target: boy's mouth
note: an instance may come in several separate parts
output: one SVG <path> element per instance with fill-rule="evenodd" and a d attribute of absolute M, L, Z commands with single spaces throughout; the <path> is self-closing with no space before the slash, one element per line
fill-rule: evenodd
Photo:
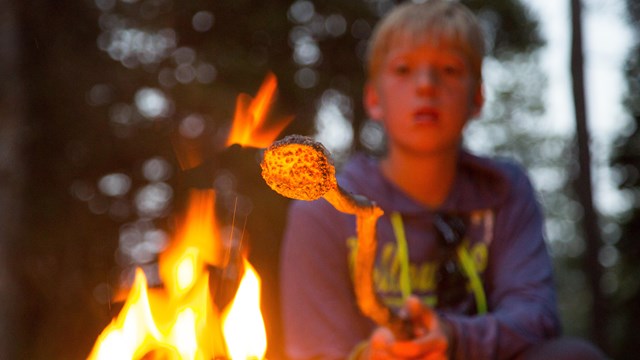
<path fill-rule="evenodd" d="M 423 107 L 425 108 L 421 108 L 414 112 L 414 120 L 417 122 L 435 122 L 437 121 L 439 117 L 439 113 L 436 109 L 428 107 Z"/>

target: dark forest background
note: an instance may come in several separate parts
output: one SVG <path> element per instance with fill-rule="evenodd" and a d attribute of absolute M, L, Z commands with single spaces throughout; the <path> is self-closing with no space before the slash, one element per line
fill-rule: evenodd
<path fill-rule="evenodd" d="M 189 188 L 216 188 L 220 222 L 232 227 L 232 217 L 242 217 L 251 251 L 250 259 L 264 279 L 264 312 L 269 333 L 269 359 L 280 359 L 277 282 L 278 251 L 287 200 L 270 191 L 259 176 L 259 149 L 222 148 L 239 92 L 254 94 L 269 71 L 275 74 L 280 85 L 275 113 L 296 116 L 284 133 L 314 135 L 318 129 L 316 118 L 321 109 L 334 109 L 349 126 L 348 146 L 336 149 L 337 160 L 357 149 L 376 151 L 376 131 L 366 119 L 360 102 L 363 79 L 362 61 L 365 45 L 374 22 L 395 3 L 389 0 L 338 1 L 284 0 L 175 1 L 167 0 L 0 0 L 0 359 L 81 359 L 87 356 L 98 334 L 118 311 L 110 296 L 125 283 L 135 265 L 153 269 L 157 255 L 170 240 L 175 216 L 179 215 Z M 629 211 L 613 219 L 595 213 L 596 236 L 585 236 L 585 205 L 579 189 L 586 177 L 581 170 L 579 140 L 543 132 L 535 123 L 545 111 L 542 96 L 547 79 L 537 64 L 538 50 L 545 45 L 535 16 L 518 0 L 463 1 L 481 17 L 488 36 L 489 57 L 499 70 L 487 90 L 489 100 L 481 121 L 469 132 L 470 145 L 488 153 L 516 157 L 535 174 L 552 174 L 557 184 L 539 187 L 550 225 L 550 246 L 555 262 L 565 333 L 590 339 L 615 359 L 632 359 L 640 350 L 640 290 L 639 239 L 640 135 L 637 131 L 618 139 L 610 165 L 632 205 Z M 636 43 L 626 63 L 628 93 L 625 104 L 636 123 L 640 120 L 640 44 Z M 182 149 L 194 149 L 207 157 L 201 167 L 183 172 L 177 154 Z M 628 22 L 640 33 L 640 4 L 627 0 Z M 583 64 L 578 51 L 575 66 Z"/>

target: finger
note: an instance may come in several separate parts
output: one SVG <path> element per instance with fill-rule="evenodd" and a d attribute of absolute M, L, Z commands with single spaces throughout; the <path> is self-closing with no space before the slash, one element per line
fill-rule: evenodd
<path fill-rule="evenodd" d="M 423 347 L 419 344 L 413 341 L 401 341 L 393 343 L 390 347 L 390 352 L 395 358 L 412 359 L 421 358 L 425 353 Z"/>
<path fill-rule="evenodd" d="M 424 356 L 434 354 L 446 358 L 448 344 L 445 338 L 441 336 L 436 336 L 426 335 L 426 336 L 409 341 L 399 341 L 394 343 L 389 346 L 389 352 L 396 357 L 403 358 L 418 358 L 422 359 Z"/>
<path fill-rule="evenodd" d="M 393 355 L 388 352 L 384 350 L 379 350 L 381 349 L 374 350 L 372 349 L 369 353 L 369 357 L 366 359 L 373 360 L 393 360 L 398 358 L 393 357 Z"/>
<path fill-rule="evenodd" d="M 447 353 L 428 353 L 430 354 L 426 354 L 422 359 L 423 360 L 447 360 L 448 358 L 446 354 Z"/>
<path fill-rule="evenodd" d="M 417 328 L 426 326 L 428 331 L 432 329 L 437 325 L 437 315 L 434 310 L 430 307 L 422 303 L 418 297 L 414 296 L 410 296 L 405 302 L 404 309 L 408 314 Z"/>
<path fill-rule="evenodd" d="M 422 313 L 425 307 L 417 296 L 409 296 L 405 302 L 404 306 L 408 313 L 412 318 L 417 316 L 421 316 Z"/>
<path fill-rule="evenodd" d="M 368 359 L 371 360 L 393 360 L 394 358 L 390 352 L 391 343 L 393 342 L 393 338 L 388 329 L 384 328 L 380 328 L 373 332 L 370 338 L 369 354 Z"/>
<path fill-rule="evenodd" d="M 441 353 L 446 354 L 448 347 L 448 342 L 446 338 L 442 333 L 436 332 L 431 332 L 421 337 L 417 338 L 413 341 L 417 347 L 419 347 L 423 354 L 437 353 Z"/>
<path fill-rule="evenodd" d="M 390 345 L 394 342 L 394 338 L 393 334 L 389 328 L 383 327 L 379 327 L 373 332 L 370 338 L 370 348 L 373 350 L 384 350 L 388 349 Z"/>

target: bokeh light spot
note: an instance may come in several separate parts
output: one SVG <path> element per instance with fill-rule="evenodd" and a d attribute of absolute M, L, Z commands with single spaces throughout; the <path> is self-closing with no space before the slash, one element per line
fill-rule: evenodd
<path fill-rule="evenodd" d="M 210 64 L 204 63 L 198 65 L 196 69 L 196 76 L 197 80 L 201 83 L 206 84 L 210 83 L 214 81 L 217 75 L 217 71 L 215 67 Z"/>
<path fill-rule="evenodd" d="M 338 14 L 332 14 L 325 19 L 325 28 L 328 33 L 333 36 L 336 37 L 343 35 L 346 31 L 347 27 L 347 23 L 345 19 L 342 15 Z"/>
<path fill-rule="evenodd" d="M 348 117 L 352 115 L 352 107 L 349 98 L 343 94 L 335 90 L 326 90 L 323 95 L 316 119 L 316 140 L 324 144 L 334 157 L 339 158 L 346 154 L 353 141 L 353 129 Z"/>
<path fill-rule="evenodd" d="M 94 106 L 105 105 L 111 101 L 111 89 L 108 85 L 104 84 L 95 84 L 90 90 L 87 95 L 87 101 L 90 105 Z"/>
<path fill-rule="evenodd" d="M 162 91 L 158 89 L 145 87 L 139 90 L 135 95 L 135 103 L 140 114 L 147 118 L 155 118 L 169 115 L 170 104 L 168 99 Z"/>
<path fill-rule="evenodd" d="M 317 83 L 318 77 L 316 72 L 312 69 L 306 67 L 298 70 L 295 74 L 294 80 L 296 84 L 300 87 L 304 89 L 308 89 L 314 87 Z"/>
<path fill-rule="evenodd" d="M 191 114 L 183 119 L 180 123 L 179 128 L 180 134 L 186 138 L 193 139 L 199 137 L 204 132 L 205 126 L 205 122 L 203 117 L 197 114 Z"/>
<path fill-rule="evenodd" d="M 288 15 L 290 20 L 294 22 L 301 23 L 305 23 L 312 19 L 315 13 L 314 5 L 311 1 L 301 0 L 302 1 L 297 1 L 293 3 L 289 9 Z"/>
<path fill-rule="evenodd" d="M 598 255 L 598 259 L 600 263 L 603 267 L 608 268 L 612 267 L 618 263 L 619 257 L 619 253 L 616 247 L 612 245 L 605 245 L 600 248 Z"/>
<path fill-rule="evenodd" d="M 72 195 L 76 198 L 81 201 L 88 201 L 95 196 L 95 191 L 92 185 L 84 181 L 76 180 L 71 184 L 70 191 Z"/>
<path fill-rule="evenodd" d="M 193 16 L 192 21 L 192 25 L 195 30 L 199 32 L 205 32 L 211 29 L 213 26 L 215 18 L 212 12 L 206 11 L 199 11 Z"/>
<path fill-rule="evenodd" d="M 147 160 L 143 163 L 142 168 L 143 174 L 146 179 L 152 182 L 159 181 L 165 181 L 170 177 L 171 173 L 171 167 L 168 161 L 161 157 L 157 156 Z"/>
<path fill-rule="evenodd" d="M 196 73 L 194 67 L 189 64 L 181 64 L 176 68 L 175 73 L 175 77 L 177 81 L 183 84 L 187 84 L 193 81 L 196 77 Z"/>
<path fill-rule="evenodd" d="M 125 195 L 129 191 L 131 187 L 131 181 L 130 177 L 123 173 L 113 173 L 104 176 L 100 179 L 98 183 L 98 187 L 103 194 L 110 196 L 116 197 Z"/>
<path fill-rule="evenodd" d="M 360 132 L 360 141 L 365 148 L 370 151 L 376 153 L 380 153 L 384 150 L 385 144 L 385 133 L 383 128 L 380 123 L 373 121 L 369 120 L 364 123 Z"/>
<path fill-rule="evenodd" d="M 301 65 L 311 65 L 316 63 L 320 60 L 321 52 L 317 44 L 310 36 L 299 39 L 295 44 L 294 55 L 293 55 L 295 62 Z"/>
<path fill-rule="evenodd" d="M 174 51 L 172 55 L 174 60 L 178 65 L 185 64 L 193 64 L 196 58 L 196 54 L 195 50 L 189 47 L 180 47 Z"/>
<path fill-rule="evenodd" d="M 139 190 L 135 197 L 135 203 L 139 216 L 144 217 L 155 218 L 164 215 L 168 209 L 168 205 L 169 205 L 173 195 L 173 190 L 168 184 L 161 182 L 153 183 L 146 186 Z"/>
<path fill-rule="evenodd" d="M 351 27 L 351 33 L 354 38 L 359 39 L 367 39 L 370 35 L 372 30 L 371 26 L 366 20 L 362 19 L 359 19 L 355 20 Z"/>
<path fill-rule="evenodd" d="M 107 11 L 111 10 L 115 6 L 116 0 L 95 0 L 95 3 L 98 8 L 102 11 Z"/>

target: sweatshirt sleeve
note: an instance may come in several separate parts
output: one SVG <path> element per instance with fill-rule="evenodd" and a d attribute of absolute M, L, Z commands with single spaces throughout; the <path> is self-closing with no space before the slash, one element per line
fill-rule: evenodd
<path fill-rule="evenodd" d="M 530 345 L 540 342 L 545 339 L 558 335 L 559 331 L 559 323 L 556 306 L 555 292 L 552 275 L 552 263 L 545 244 L 542 212 L 529 179 L 521 169 L 511 169 L 512 186 L 504 203 L 495 213 L 495 235 L 489 251 L 489 261 L 484 280 L 488 298 L 489 310 L 487 314 L 473 317 L 451 314 L 442 314 L 453 326 L 457 338 L 454 359 L 513 359 Z"/>
<path fill-rule="evenodd" d="M 344 359 L 356 344 L 366 338 L 371 330 L 371 323 L 360 314 L 354 299 L 348 263 L 347 237 L 350 233 L 350 227 L 355 233 L 355 224 L 348 215 L 339 213 L 323 200 L 311 202 L 294 201 L 289 209 L 288 222 L 283 243 L 281 262 L 281 290 L 283 325 L 287 357 L 292 360 L 305 359 Z"/>

